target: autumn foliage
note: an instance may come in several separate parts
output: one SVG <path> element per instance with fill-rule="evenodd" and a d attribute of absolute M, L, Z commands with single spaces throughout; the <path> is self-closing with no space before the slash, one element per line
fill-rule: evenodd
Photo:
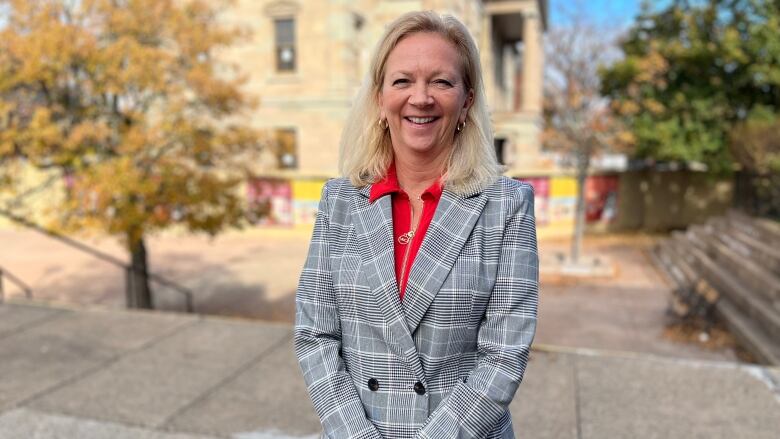
<path fill-rule="evenodd" d="M 771 127 L 778 119 L 780 110 L 780 2 L 763 0 L 712 0 L 704 2 L 673 1 L 659 10 L 652 10 L 648 1 L 621 43 L 622 60 L 602 71 L 602 90 L 611 100 L 613 108 L 636 138 L 636 155 L 663 161 L 700 162 L 713 171 L 732 171 L 736 163 L 751 168 L 751 154 L 772 153 L 773 136 L 777 129 Z M 767 161 L 778 159 L 765 155 Z"/>
<path fill-rule="evenodd" d="M 259 134 L 248 126 L 246 118 L 255 101 L 241 92 L 242 77 L 236 67 L 219 61 L 219 52 L 243 36 L 239 30 L 226 27 L 217 20 L 216 2 L 163 0 L 0 0 L 0 186 L 13 189 L 18 166 L 31 166 L 55 177 L 52 189 L 66 192 L 48 206 L 55 226 L 64 231 L 94 229 L 121 238 L 133 255 L 133 263 L 139 272 L 146 273 L 145 260 L 138 259 L 145 235 L 178 224 L 191 230 L 215 234 L 230 226 L 241 226 L 245 214 L 237 186 L 245 178 L 261 145 Z"/>

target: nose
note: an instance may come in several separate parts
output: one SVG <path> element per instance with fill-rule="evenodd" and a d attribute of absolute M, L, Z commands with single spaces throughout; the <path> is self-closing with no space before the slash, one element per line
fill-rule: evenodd
<path fill-rule="evenodd" d="M 430 94 L 428 89 L 427 84 L 416 84 L 411 91 L 411 95 L 409 99 L 409 103 L 414 106 L 423 107 L 433 104 L 433 98 Z"/>

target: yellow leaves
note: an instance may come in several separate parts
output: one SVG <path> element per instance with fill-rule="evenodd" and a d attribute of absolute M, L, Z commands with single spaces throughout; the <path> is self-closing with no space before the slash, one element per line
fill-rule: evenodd
<path fill-rule="evenodd" d="M 197 65 L 187 72 L 186 80 L 198 97 L 214 110 L 227 113 L 233 112 L 236 107 L 242 104 L 243 98 L 235 84 L 216 77 L 209 67 Z"/>
<path fill-rule="evenodd" d="M 630 131 L 626 130 L 619 130 L 615 135 L 615 139 L 616 147 L 620 150 L 627 150 L 631 148 L 636 145 L 637 139 L 634 133 Z"/>
<path fill-rule="evenodd" d="M 91 146 L 95 147 L 108 141 L 110 134 L 110 128 L 104 122 L 87 120 L 76 124 L 69 131 L 63 142 L 63 150 L 83 153 L 85 148 Z"/>
<path fill-rule="evenodd" d="M 156 41 L 165 30 L 158 27 L 170 20 L 173 10 L 172 0 L 129 0 L 123 5 L 119 7 L 109 1 L 100 1 L 98 7 L 107 15 L 107 25 L 118 35 L 125 35 L 130 36 L 142 43 L 155 45 Z"/>
<path fill-rule="evenodd" d="M 181 0 L 124 0 L 118 4 L 115 0 L 10 0 L 12 12 L 8 27 L 0 32 L 0 158 L 20 152 L 34 164 L 70 173 L 67 199 L 51 205 L 74 225 L 99 228 L 123 236 L 180 222 L 212 234 L 240 218 L 240 202 L 234 190 L 244 165 L 251 162 L 251 153 L 259 149 L 258 133 L 236 118 L 252 101 L 240 92 L 241 78 L 227 66 L 215 65 L 215 50 L 231 42 L 238 32 L 218 24 L 213 2 Z"/>
<path fill-rule="evenodd" d="M 662 103 L 657 100 L 650 98 L 643 101 L 644 107 L 650 112 L 657 115 L 663 113 L 666 109 Z"/>
<path fill-rule="evenodd" d="M 164 92 L 167 86 L 166 81 L 169 77 L 165 73 L 172 68 L 174 59 L 167 51 L 162 48 L 142 44 L 131 36 L 124 35 L 105 45 L 95 56 L 95 64 L 94 69 L 98 72 L 102 85 L 102 89 L 109 93 L 122 94 L 130 87 L 142 90 L 148 90 L 154 92 Z"/>
<path fill-rule="evenodd" d="M 122 131 L 119 144 L 117 146 L 117 153 L 128 156 L 138 156 L 153 145 L 156 138 L 153 131 L 151 132 L 146 127 L 140 126 L 132 126 L 123 130 Z"/>
<path fill-rule="evenodd" d="M 23 28 L 16 31 L 11 26 L 4 33 L 0 49 L 11 70 L 5 73 L 12 75 L 5 80 L 11 80 L 15 83 L 22 83 L 26 81 L 40 81 L 48 85 L 52 86 L 62 71 L 68 69 L 73 63 L 82 48 L 80 43 L 84 38 L 84 31 L 74 26 L 50 18 L 47 13 L 43 12 Z"/>
<path fill-rule="evenodd" d="M 153 196 L 156 186 L 154 182 L 146 178 L 142 171 L 135 166 L 131 157 L 118 157 L 117 159 L 103 162 L 92 166 L 79 173 L 71 188 L 72 197 L 76 200 L 78 206 L 73 206 L 79 215 L 83 218 L 93 217 L 106 222 L 115 232 L 132 226 L 143 224 L 146 220 L 149 199 Z"/>
<path fill-rule="evenodd" d="M 620 100 L 612 102 L 612 106 L 615 111 L 621 115 L 630 116 L 637 114 L 641 109 L 639 105 L 635 101 L 631 100 Z"/>
<path fill-rule="evenodd" d="M 208 53 L 212 48 L 229 45 L 242 35 L 238 29 L 215 26 L 215 11 L 219 7 L 213 3 L 226 3 L 224 2 L 206 2 L 198 0 L 192 0 L 187 2 L 171 22 L 172 34 L 182 53 L 192 58 L 202 53 Z"/>
<path fill-rule="evenodd" d="M 3 131 L 0 131 L 0 158 L 8 157 L 14 155 L 14 148 L 13 137 L 15 132 L 6 133 L 4 129 Z"/>
<path fill-rule="evenodd" d="M 780 119 L 773 115 L 761 115 L 757 112 L 752 118 L 737 124 L 732 128 L 729 134 L 730 151 L 741 165 L 752 172 L 765 175 L 775 173 L 780 173 Z"/>
<path fill-rule="evenodd" d="M 612 110 L 623 116 L 635 116 L 643 111 L 647 111 L 653 114 L 660 114 L 666 111 L 666 107 L 658 100 L 650 98 L 642 99 L 638 97 L 630 100 L 617 100 L 612 102 L 611 105 Z"/>
<path fill-rule="evenodd" d="M 639 67 L 636 79 L 639 82 L 645 82 L 654 84 L 665 75 L 669 68 L 668 60 L 657 50 L 652 50 L 644 57 L 638 60 Z"/>
<path fill-rule="evenodd" d="M 15 127 L 11 125 L 10 114 L 13 107 L 10 103 L 0 100 L 0 159 L 13 155 L 14 149 L 14 141 L 18 133 Z"/>
<path fill-rule="evenodd" d="M 27 153 L 33 157 L 38 156 L 42 157 L 46 155 L 49 150 L 58 146 L 61 139 L 62 134 L 60 129 L 52 119 L 52 112 L 47 108 L 37 108 L 34 113 L 28 127 L 23 132 L 23 138 L 21 143 L 28 145 L 28 149 Z"/>

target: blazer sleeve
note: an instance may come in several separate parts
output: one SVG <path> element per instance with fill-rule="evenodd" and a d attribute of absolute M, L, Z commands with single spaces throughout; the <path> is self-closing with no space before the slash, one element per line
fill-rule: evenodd
<path fill-rule="evenodd" d="M 382 438 L 376 428 L 366 417 L 362 403 L 341 356 L 341 329 L 337 303 L 333 287 L 330 263 L 328 235 L 329 223 L 329 182 L 324 186 L 316 218 L 312 240 L 296 294 L 296 320 L 294 332 L 295 351 L 314 407 L 320 419 L 325 435 L 330 438 Z"/>
<path fill-rule="evenodd" d="M 501 244 L 499 265 L 497 269 L 497 277 L 477 336 L 478 362 L 464 382 L 458 382 L 451 392 L 430 416 L 418 434 L 418 438 L 485 438 L 505 413 L 523 377 L 536 327 L 538 300 L 538 259 L 533 202 L 533 190 L 530 185 L 521 184 L 519 188 L 515 185 L 513 193 L 509 198 L 508 215 Z"/>

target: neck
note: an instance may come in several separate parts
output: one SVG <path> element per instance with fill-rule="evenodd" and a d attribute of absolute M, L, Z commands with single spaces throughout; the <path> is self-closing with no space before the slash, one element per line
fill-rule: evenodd
<path fill-rule="evenodd" d="M 397 178 L 402 189 L 412 196 L 416 196 L 422 193 L 426 189 L 444 173 L 448 149 L 442 149 L 437 155 L 425 155 L 395 154 L 395 162 Z"/>

